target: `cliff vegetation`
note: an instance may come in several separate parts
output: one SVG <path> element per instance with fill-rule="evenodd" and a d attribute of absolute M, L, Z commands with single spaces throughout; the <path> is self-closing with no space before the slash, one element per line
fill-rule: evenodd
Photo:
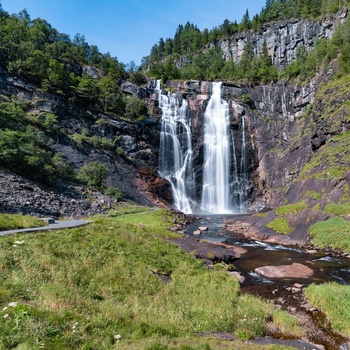
<path fill-rule="evenodd" d="M 151 96 L 149 92 L 131 83 L 144 84 L 146 80 L 143 74 L 132 67 L 127 71 L 125 65 L 109 54 L 100 53 L 98 47 L 87 43 L 83 35 L 78 34 L 71 40 L 69 36 L 59 32 L 43 19 L 37 18 L 32 20 L 26 10 L 19 13 L 10 15 L 0 7 L 0 166 L 42 184 L 59 187 L 60 192 L 65 192 L 70 183 L 87 186 L 103 192 L 114 200 L 135 199 L 149 205 L 151 201 L 139 193 L 137 185 L 133 183 L 139 166 L 145 166 L 140 158 L 153 158 L 152 146 L 142 140 L 148 132 L 148 127 L 142 122 L 150 115 L 143 98 Z M 123 85 L 128 80 L 137 90 L 124 92 Z M 143 156 L 135 155 L 140 150 Z M 142 133 L 137 132 L 139 128 L 143 129 Z M 22 209 L 13 208 L 15 212 Z M 139 148 L 138 142 L 143 142 Z"/>
<path fill-rule="evenodd" d="M 252 33 L 262 33 L 266 27 L 267 23 L 271 24 L 276 21 L 286 22 L 293 19 L 301 19 L 305 21 L 316 22 L 325 17 L 336 13 L 349 4 L 348 0 L 335 1 L 331 0 L 267 0 L 264 8 L 251 19 L 247 10 L 240 23 L 231 22 L 227 19 L 219 26 L 201 31 L 193 24 L 188 22 L 184 25 L 179 25 L 173 38 L 161 39 L 152 47 L 150 55 L 143 58 L 142 67 L 148 75 L 157 79 L 167 80 L 182 79 L 216 80 L 245 81 L 251 83 L 276 81 L 282 77 L 308 76 L 315 74 L 321 63 L 319 57 L 326 60 L 331 60 L 338 50 L 349 50 L 335 42 L 330 50 L 324 41 L 317 42 L 318 48 L 318 53 L 312 53 L 309 58 L 308 51 L 301 47 L 298 53 L 298 61 L 287 68 L 290 62 L 286 63 L 282 68 L 283 72 L 278 73 L 276 66 L 272 63 L 265 41 L 258 51 L 253 48 L 250 38 Z M 244 37 L 242 54 L 238 61 L 230 58 L 223 51 L 222 42 L 235 42 Z M 343 58 L 349 55 L 344 51 Z"/>

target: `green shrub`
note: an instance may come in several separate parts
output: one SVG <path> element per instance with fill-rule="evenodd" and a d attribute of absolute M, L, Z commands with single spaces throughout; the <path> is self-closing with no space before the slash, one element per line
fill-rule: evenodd
<path fill-rule="evenodd" d="M 350 215 L 350 204 L 343 204 L 329 203 L 331 204 L 327 204 L 324 210 L 326 213 L 333 214 L 339 216 L 345 216 Z"/>
<path fill-rule="evenodd" d="M 105 164 L 101 164 L 96 162 L 92 162 L 85 164 L 80 170 L 77 176 L 77 179 L 85 183 L 90 186 L 97 188 L 102 188 L 104 182 L 106 178 L 108 170 L 108 168 Z"/>
<path fill-rule="evenodd" d="M 147 108 L 143 100 L 133 96 L 128 96 L 126 99 L 125 113 L 125 117 L 129 119 L 129 120 L 133 120 L 137 119 L 138 120 L 143 119 L 147 113 Z"/>
<path fill-rule="evenodd" d="M 118 200 L 122 200 L 124 196 L 124 192 L 118 188 L 114 187 L 109 187 L 105 189 L 104 193 L 108 196 Z"/>
<path fill-rule="evenodd" d="M 296 215 L 306 209 L 307 209 L 308 206 L 307 205 L 304 201 L 301 201 L 296 203 L 290 204 L 276 208 L 275 211 L 278 215 L 286 215 L 291 214 L 295 216 Z"/>
<path fill-rule="evenodd" d="M 275 231 L 279 234 L 286 234 L 286 235 L 292 232 L 293 230 L 293 228 L 289 226 L 289 224 L 286 218 L 282 217 L 283 218 L 277 218 L 266 224 L 266 227 Z"/>

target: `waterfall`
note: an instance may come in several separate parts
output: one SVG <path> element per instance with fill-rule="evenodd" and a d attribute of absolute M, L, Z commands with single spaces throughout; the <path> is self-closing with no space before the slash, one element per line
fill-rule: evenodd
<path fill-rule="evenodd" d="M 159 172 L 160 176 L 165 178 L 170 182 L 174 200 L 174 207 L 179 210 L 187 214 L 191 214 L 194 203 L 192 199 L 194 190 L 194 177 L 192 161 L 193 155 L 190 124 L 188 114 L 188 104 L 186 100 L 182 98 L 181 104 L 179 99 L 177 99 L 175 94 L 169 94 L 168 96 L 161 94 L 159 82 L 157 80 L 157 88 L 159 95 L 159 105 L 162 110 L 159 162 Z"/>
<path fill-rule="evenodd" d="M 228 105 L 225 101 L 221 99 L 221 82 L 214 82 L 212 85 L 212 95 L 208 103 L 204 116 L 204 158 L 203 181 L 201 210 L 205 212 L 220 214 L 229 213 L 233 212 L 231 201 L 230 184 L 230 173 L 231 169 L 230 164 L 231 159 L 230 142 L 230 134 L 229 127 L 230 123 Z"/>
<path fill-rule="evenodd" d="M 228 214 L 245 212 L 248 203 L 250 187 L 248 171 L 245 119 L 243 115 L 238 130 L 231 130 L 228 103 L 221 99 L 221 82 L 213 82 L 212 87 L 212 93 L 204 115 L 204 155 L 202 195 L 200 207 L 201 212 L 216 214 Z M 199 207 L 195 200 L 195 177 L 193 167 L 193 156 L 191 126 L 189 116 L 189 109 L 187 100 L 180 98 L 175 94 L 168 93 L 168 95 L 161 94 L 160 81 L 157 81 L 156 91 L 159 97 L 159 106 L 162 110 L 159 161 L 159 175 L 167 179 L 171 185 L 175 208 L 189 215 Z"/>
<path fill-rule="evenodd" d="M 242 115 L 241 122 L 241 142 L 240 163 L 238 166 L 237 153 L 237 149 L 235 144 L 235 140 L 233 134 L 232 135 L 233 162 L 232 185 L 232 200 L 235 211 L 242 212 L 246 210 L 249 189 L 250 189 L 248 172 L 247 155 L 245 123 L 245 119 Z"/>
<path fill-rule="evenodd" d="M 246 135 L 245 132 L 245 119 L 243 115 L 242 118 L 241 124 L 242 134 L 242 138 L 241 157 L 241 161 L 240 168 L 241 178 L 239 191 L 240 195 L 239 208 L 240 212 L 245 211 L 247 205 L 248 193 L 250 187 L 249 182 L 248 172 L 247 159 Z"/>

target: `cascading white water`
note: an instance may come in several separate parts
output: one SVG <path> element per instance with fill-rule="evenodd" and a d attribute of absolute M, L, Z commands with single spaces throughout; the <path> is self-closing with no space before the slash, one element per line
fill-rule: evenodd
<path fill-rule="evenodd" d="M 230 128 L 230 121 L 228 103 L 221 99 L 221 83 L 212 83 L 212 94 L 207 106 L 204 116 L 204 156 L 202 196 L 200 210 L 207 213 L 219 214 L 244 213 L 247 206 L 250 188 L 248 171 L 245 124 L 244 116 L 242 117 L 239 130 L 232 132 Z M 160 81 L 157 81 L 156 91 L 159 97 L 159 106 L 162 110 L 159 161 L 159 174 L 170 182 L 172 189 L 175 208 L 190 215 L 198 206 L 195 200 L 195 179 L 193 167 L 193 157 L 191 127 L 189 117 L 188 103 L 185 99 L 177 98 L 175 94 L 162 95 L 160 88 Z"/>
<path fill-rule="evenodd" d="M 190 124 L 188 116 L 188 103 L 184 98 L 181 102 L 176 98 L 175 94 L 163 95 L 160 90 L 159 81 L 157 81 L 157 88 L 159 95 L 159 106 L 162 110 L 159 163 L 159 172 L 160 176 L 166 178 L 171 184 L 174 201 L 174 208 L 188 214 L 192 214 L 193 200 L 192 202 L 194 187 L 194 177 L 192 161 L 193 155 Z"/>
<path fill-rule="evenodd" d="M 242 136 L 241 158 L 240 170 L 241 176 L 241 178 L 239 191 L 240 195 L 239 208 L 241 212 L 246 210 L 248 194 L 249 186 L 248 170 L 247 163 L 246 137 L 245 128 L 245 119 L 243 115 L 242 118 L 241 122 Z"/>
<path fill-rule="evenodd" d="M 230 142 L 228 103 L 221 99 L 221 82 L 214 82 L 212 85 L 212 95 L 208 103 L 204 117 L 204 157 L 203 184 L 201 208 L 202 211 L 217 214 L 232 213 L 233 209 L 231 204 L 230 177 L 230 163 L 231 159 Z"/>
<path fill-rule="evenodd" d="M 248 192 L 250 188 L 249 182 L 247 160 L 245 120 L 244 115 L 241 119 L 241 144 L 240 161 L 238 166 L 237 153 L 237 149 L 235 144 L 235 140 L 233 134 L 232 135 L 233 162 L 232 183 L 232 200 L 235 211 L 241 212 L 245 212 L 247 204 Z"/>

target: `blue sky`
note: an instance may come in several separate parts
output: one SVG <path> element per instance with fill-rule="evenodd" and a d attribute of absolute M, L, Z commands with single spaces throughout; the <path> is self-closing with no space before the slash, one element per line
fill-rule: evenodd
<path fill-rule="evenodd" d="M 210 29 L 223 23 L 225 19 L 240 22 L 247 8 L 252 19 L 254 14 L 259 13 L 265 4 L 265 0 L 203 0 L 199 1 L 179 0 L 172 1 L 166 0 L 43 0 L 0 0 L 4 10 L 10 13 L 17 13 L 26 8 L 32 20 L 38 17 L 46 20 L 59 31 L 68 34 L 72 38 L 78 33 L 85 35 L 86 41 L 90 44 L 97 45 L 102 53 L 110 52 L 111 55 L 117 57 L 122 63 L 128 63 L 132 60 L 139 64 L 142 57 L 148 55 L 152 46 L 158 42 L 160 38 L 173 37 L 179 24 L 184 24 L 188 21 L 198 26 L 201 31 L 205 28 Z"/>

